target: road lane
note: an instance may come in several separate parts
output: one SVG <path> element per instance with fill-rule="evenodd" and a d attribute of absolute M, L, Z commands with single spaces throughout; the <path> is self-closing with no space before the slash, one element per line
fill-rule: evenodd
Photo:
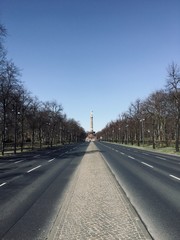
<path fill-rule="evenodd" d="M 15 164 L 16 168 L 11 171 L 8 168 L 11 178 L 7 178 L 8 182 L 0 182 L 1 187 L 0 188 L 0 239 L 12 239 L 16 240 L 23 239 L 37 239 L 38 234 L 45 235 L 57 210 L 59 200 L 63 190 L 80 162 L 87 147 L 87 144 L 65 147 L 64 150 L 60 149 L 51 151 L 48 155 L 43 152 L 37 158 L 37 153 L 35 159 L 33 154 L 19 164 Z M 28 164 L 29 160 L 34 163 L 30 166 Z M 16 177 L 11 174 L 13 173 Z M 73 148 L 77 147 L 77 149 Z"/>
<path fill-rule="evenodd" d="M 132 204 L 133 204 L 152 235 L 156 240 L 179 240 L 180 232 L 180 182 L 178 178 L 180 177 L 180 158 L 178 157 L 143 151 L 115 144 L 111 144 L 102 142 L 104 143 L 96 143 L 102 154 L 115 175 L 117 179 L 125 191 Z"/>
<path fill-rule="evenodd" d="M 109 149 L 117 151 L 124 155 L 126 154 L 128 157 L 144 164 L 145 163 L 148 165 L 153 166 L 157 171 L 158 169 L 161 173 L 165 173 L 168 175 L 175 175 L 175 176 L 180 174 L 180 157 L 176 156 L 166 155 L 157 153 L 149 152 L 144 152 L 144 150 L 137 150 L 132 148 L 122 147 L 118 145 L 117 144 L 112 146 L 112 144 L 108 145 Z M 132 156 L 129 155 L 129 151 L 131 151 L 131 154 Z M 116 149 L 120 147 L 122 149 L 118 150 Z M 122 150 L 126 152 L 123 153 Z M 106 145 L 105 145 L 106 147 L 108 146 Z"/>
<path fill-rule="evenodd" d="M 3 180 L 12 180 L 13 176 L 22 175 L 26 172 L 40 164 L 44 164 L 45 161 L 50 159 L 53 158 L 57 157 L 57 158 L 62 156 L 69 151 L 75 147 L 75 145 L 65 145 L 64 147 L 60 147 L 52 150 L 48 150 L 38 151 L 37 155 L 37 151 L 33 152 L 26 153 L 20 154 L 14 156 L 1 158 L 0 161 L 0 185 Z"/>

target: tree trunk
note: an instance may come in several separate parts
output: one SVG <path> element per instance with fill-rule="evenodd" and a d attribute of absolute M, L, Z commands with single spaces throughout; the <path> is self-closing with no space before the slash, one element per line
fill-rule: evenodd
<path fill-rule="evenodd" d="M 5 151 L 5 146 L 6 132 L 6 104 L 4 99 L 3 101 L 3 119 L 2 134 L 2 149 L 1 150 L 3 156 Z"/>
<path fill-rule="evenodd" d="M 22 117 L 21 126 L 21 152 L 23 152 L 24 144 L 24 120 Z"/>
<path fill-rule="evenodd" d="M 179 152 L 179 143 L 180 129 L 180 117 L 178 117 L 176 127 L 176 139 L 175 146 L 176 152 Z"/>
<path fill-rule="evenodd" d="M 32 136 L 32 151 L 34 149 L 35 135 L 35 131 L 33 127 Z"/>
<path fill-rule="evenodd" d="M 153 120 L 153 133 L 152 137 L 153 143 L 153 149 L 157 148 L 156 147 L 155 140 L 155 128 L 154 130 L 155 126 L 154 127 L 155 124 Z"/>

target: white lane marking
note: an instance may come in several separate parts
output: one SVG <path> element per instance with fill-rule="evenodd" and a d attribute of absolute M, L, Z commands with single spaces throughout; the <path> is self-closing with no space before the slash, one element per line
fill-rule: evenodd
<path fill-rule="evenodd" d="M 20 161 L 16 161 L 15 164 L 22 162 L 24 161 L 22 160 L 18 160 Z"/>
<path fill-rule="evenodd" d="M 51 162 L 55 160 L 55 158 L 48 160 L 48 162 Z"/>
<path fill-rule="evenodd" d="M 1 187 L 7 184 L 7 182 L 3 182 L 5 183 L 0 184 L 0 188 Z"/>
<path fill-rule="evenodd" d="M 32 156 L 35 158 L 40 156 L 40 154 L 38 155 Z"/>
<path fill-rule="evenodd" d="M 175 179 L 180 181 L 180 178 L 170 174 L 169 176 Z"/>
<path fill-rule="evenodd" d="M 143 164 L 151 168 L 155 168 L 153 166 L 148 164 L 144 162 L 140 162 Z"/>
<path fill-rule="evenodd" d="M 28 171 L 26 172 L 29 173 L 41 167 L 41 165 L 40 165 L 36 167 L 31 169 Z"/>
<path fill-rule="evenodd" d="M 114 151 L 118 152 L 120 151 L 116 150 Z"/>
<path fill-rule="evenodd" d="M 149 154 L 145 153 L 141 153 L 144 155 L 149 156 Z"/>
<path fill-rule="evenodd" d="M 131 156 L 127 156 L 130 157 L 128 158 L 135 159 L 135 158 Z"/>
<path fill-rule="evenodd" d="M 156 156 L 155 157 L 162 160 L 167 160 L 167 159 L 162 157 Z"/>
<path fill-rule="evenodd" d="M 125 153 L 121 152 L 119 152 L 123 155 L 125 155 Z"/>

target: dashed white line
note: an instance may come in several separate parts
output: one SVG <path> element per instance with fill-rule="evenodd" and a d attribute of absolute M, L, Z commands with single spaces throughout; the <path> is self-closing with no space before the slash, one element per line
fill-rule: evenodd
<path fill-rule="evenodd" d="M 155 168 L 153 166 L 148 164 L 144 162 L 140 162 L 143 164 L 151 168 Z"/>
<path fill-rule="evenodd" d="M 51 162 L 55 160 L 55 158 L 48 160 L 48 162 Z"/>
<path fill-rule="evenodd" d="M 149 156 L 149 154 L 145 153 L 141 153 L 144 155 Z"/>
<path fill-rule="evenodd" d="M 125 155 L 125 153 L 121 152 L 119 152 L 123 155 Z"/>
<path fill-rule="evenodd" d="M 116 150 L 114 151 L 118 152 L 120 151 Z"/>
<path fill-rule="evenodd" d="M 5 183 L 0 184 L 0 188 L 1 187 L 7 184 L 7 182 L 3 182 Z"/>
<path fill-rule="evenodd" d="M 20 161 L 16 161 L 15 164 L 22 162 L 24 161 L 22 160 L 18 160 Z"/>
<path fill-rule="evenodd" d="M 180 181 L 180 178 L 170 174 L 169 176 L 175 179 Z"/>
<path fill-rule="evenodd" d="M 41 167 L 41 165 L 40 165 L 36 167 L 31 169 L 28 171 L 26 172 L 29 173 Z"/>
<path fill-rule="evenodd" d="M 157 158 L 162 160 L 166 160 L 166 158 L 160 157 L 158 156 L 154 156 Z"/>
<path fill-rule="evenodd" d="M 32 156 L 35 158 L 40 156 L 40 154 L 38 155 Z"/>
<path fill-rule="evenodd" d="M 130 157 L 128 158 L 135 159 L 135 158 L 131 156 L 127 156 Z"/>

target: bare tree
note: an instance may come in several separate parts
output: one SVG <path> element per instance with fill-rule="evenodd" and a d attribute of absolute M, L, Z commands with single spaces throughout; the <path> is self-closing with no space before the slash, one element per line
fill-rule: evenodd
<path fill-rule="evenodd" d="M 142 135 L 143 135 L 141 127 L 141 121 L 143 121 L 145 120 L 143 114 L 142 116 L 142 111 L 141 106 L 142 104 L 140 99 L 138 99 L 133 103 L 131 103 L 131 106 L 129 108 L 129 116 L 130 116 L 132 120 L 131 123 L 132 127 L 131 131 L 132 137 L 132 142 L 134 138 L 137 142 L 138 146 L 140 146 L 140 136 L 142 141 Z"/>
<path fill-rule="evenodd" d="M 26 140 L 30 141 L 33 149 L 37 141 L 41 149 L 43 142 L 48 143 L 51 147 L 54 144 L 62 143 L 64 141 L 76 141 L 84 136 L 84 132 L 79 123 L 71 119 L 67 119 L 66 115 L 62 113 L 63 107 L 55 101 L 42 103 L 36 98 L 32 98 L 19 79 L 20 75 L 20 71 L 19 70 L 12 61 L 8 61 L 6 57 L 7 53 L 3 43 L 7 32 L 4 26 L 0 23 L 0 126 L 1 150 L 3 155 L 5 151 L 5 143 L 9 141 L 14 148 L 14 153 L 16 153 L 18 146 L 21 146 L 21 151 L 23 151 L 24 143 Z"/>
<path fill-rule="evenodd" d="M 1 71 L 0 80 L 0 102 L 2 114 L 1 117 L 1 123 L 2 129 L 1 127 L 2 133 L 2 154 L 4 154 L 5 147 L 6 131 L 7 129 L 6 122 L 8 114 L 9 106 L 12 102 L 12 95 L 14 91 L 18 86 L 20 82 L 19 81 L 18 79 L 19 75 L 19 71 L 17 67 L 11 62 L 6 62 L 6 63 L 2 72 Z"/>
<path fill-rule="evenodd" d="M 41 104 L 37 97 L 35 97 L 32 101 L 28 108 L 27 117 L 29 128 L 30 131 L 29 132 L 30 137 L 31 141 L 31 146 L 33 150 L 35 146 L 35 144 L 36 134 L 38 130 L 38 118 L 39 108 Z"/>
<path fill-rule="evenodd" d="M 59 131 L 61 130 L 59 125 L 59 121 L 61 121 L 62 117 L 62 110 L 63 110 L 62 106 L 57 103 L 58 102 L 54 101 L 51 102 L 48 101 L 44 103 L 44 108 L 47 113 L 48 113 L 47 126 L 48 137 L 48 141 L 51 147 L 52 147 L 53 143 L 55 143 L 57 140 L 58 135 L 59 137 Z"/>
<path fill-rule="evenodd" d="M 173 61 L 172 64 L 168 66 L 167 72 L 168 74 L 167 82 L 166 87 L 169 93 L 172 97 L 172 102 L 174 105 L 176 112 L 175 116 L 176 128 L 176 140 L 175 147 L 177 152 L 179 152 L 179 147 L 180 129 L 180 67 L 176 64 Z"/>
<path fill-rule="evenodd" d="M 33 100 L 29 92 L 23 87 L 20 90 L 20 114 L 21 130 L 21 152 L 23 152 L 24 147 L 25 135 L 27 135 L 27 131 L 29 129 L 25 126 L 27 126 L 27 116 L 29 107 L 33 101 Z"/>

